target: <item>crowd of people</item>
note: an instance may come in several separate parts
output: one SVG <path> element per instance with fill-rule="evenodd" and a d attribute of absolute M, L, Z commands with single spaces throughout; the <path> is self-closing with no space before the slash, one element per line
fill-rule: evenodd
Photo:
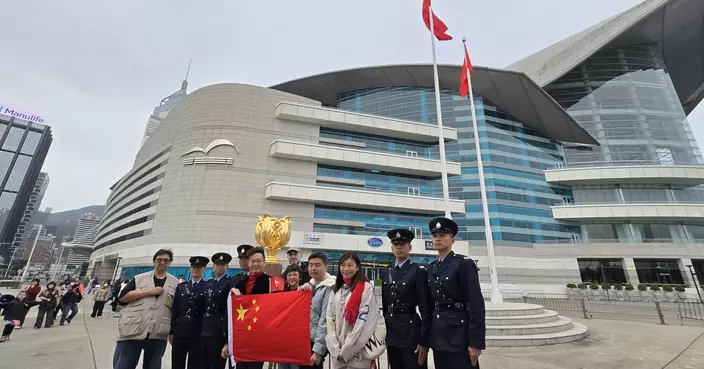
<path fill-rule="evenodd" d="M 314 368 L 322 369 L 325 358 L 329 358 L 335 369 L 370 369 L 379 353 L 379 343 L 386 349 L 390 369 L 413 368 L 427 368 L 428 353 L 432 348 L 435 369 L 479 368 L 478 359 L 485 347 L 485 309 L 478 278 L 478 269 L 470 258 L 454 253 L 452 249 L 458 229 L 457 223 L 447 218 L 434 218 L 429 224 L 434 249 L 438 251 L 438 259 L 426 267 L 412 263 L 410 256 L 414 233 L 405 228 L 388 231 L 396 261 L 382 270 L 382 298 L 377 302 L 373 283 L 364 275 L 360 258 L 354 252 L 346 252 L 341 256 L 336 277 L 328 274 L 328 257 L 318 252 L 309 255 L 307 265 L 302 263 L 300 250 L 294 247 L 288 250 L 289 264 L 282 276 L 286 282 L 285 291 L 304 290 L 311 292 L 310 321 L 310 359 L 308 365 L 278 363 L 282 369 Z M 264 272 L 265 249 L 241 244 L 237 249 L 241 273 L 231 277 L 226 274 L 233 256 L 226 253 L 215 253 L 212 257 L 194 256 L 190 258 L 190 280 L 180 280 L 166 272 L 174 258 L 171 250 L 158 250 L 153 256 L 154 270 L 138 275 L 122 288 L 117 299 L 122 306 L 113 361 L 113 369 L 135 369 L 142 355 L 144 369 L 159 369 L 168 342 L 172 345 L 172 369 L 223 369 L 231 356 L 227 345 L 227 300 L 230 293 L 236 296 L 274 293 L 270 281 L 271 277 Z M 264 362 L 236 362 L 237 369 L 261 369 Z M 386 331 L 384 344 L 375 335 L 382 321 Z M 203 277 L 206 267 L 212 261 L 214 276 L 206 281 Z"/>
<path fill-rule="evenodd" d="M 31 308 L 37 307 L 37 315 L 33 329 L 53 328 L 56 318 L 61 314 L 59 325 L 70 324 L 78 313 L 78 304 L 82 301 L 84 294 L 93 294 L 93 308 L 90 318 L 102 317 L 104 306 L 112 300 L 112 311 L 116 312 L 118 308 L 118 295 L 122 285 L 122 281 L 118 279 L 112 285 L 108 279 L 101 286 L 96 278 L 87 278 L 83 284 L 79 277 L 67 278 L 60 283 L 49 281 L 43 290 L 38 279 L 33 279 L 27 287 L 15 295 L 0 295 L 0 307 L 2 314 L 4 326 L 0 338 L 0 343 L 8 341 L 14 330 L 23 328 L 27 315 Z"/>

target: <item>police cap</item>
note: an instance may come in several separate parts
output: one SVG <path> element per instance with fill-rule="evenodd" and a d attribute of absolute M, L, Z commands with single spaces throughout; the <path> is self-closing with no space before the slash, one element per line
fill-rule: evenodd
<path fill-rule="evenodd" d="M 239 246 L 238 245 L 237 250 L 238 258 L 247 258 L 247 252 L 255 246 L 244 244 Z"/>
<path fill-rule="evenodd" d="M 445 233 L 452 234 L 454 237 L 458 232 L 458 225 L 453 220 L 443 217 L 433 218 L 429 223 L 429 227 L 431 234 L 440 233 Z"/>
<path fill-rule="evenodd" d="M 196 267 L 206 267 L 210 260 L 209 258 L 202 256 L 194 256 L 189 259 L 189 261 L 190 265 Z"/>
<path fill-rule="evenodd" d="M 222 253 L 217 253 L 213 255 L 211 259 L 213 263 L 220 263 L 227 264 L 232 260 L 232 256 L 231 255 L 227 253 L 221 252 Z"/>
<path fill-rule="evenodd" d="M 394 229 L 387 232 L 388 239 L 389 238 L 390 239 L 392 243 L 398 241 L 409 242 L 409 243 L 413 240 L 415 236 L 413 232 L 407 229 Z"/>

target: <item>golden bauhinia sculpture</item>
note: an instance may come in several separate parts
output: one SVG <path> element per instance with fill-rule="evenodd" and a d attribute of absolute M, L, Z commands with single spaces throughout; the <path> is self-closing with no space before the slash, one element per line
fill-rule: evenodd
<path fill-rule="evenodd" d="M 265 248 L 267 252 L 266 263 L 280 263 L 277 254 L 278 250 L 286 246 L 290 240 L 291 234 L 291 220 L 290 216 L 286 216 L 280 219 L 275 218 L 268 213 L 263 216 L 259 216 L 255 231 L 255 238 L 258 244 Z"/>

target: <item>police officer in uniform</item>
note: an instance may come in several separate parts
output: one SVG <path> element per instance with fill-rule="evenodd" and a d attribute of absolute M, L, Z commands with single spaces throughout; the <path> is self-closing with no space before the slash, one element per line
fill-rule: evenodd
<path fill-rule="evenodd" d="M 183 282 L 177 285 L 175 292 L 172 310 L 170 341 L 172 345 L 172 369 L 186 369 L 186 358 L 188 357 L 188 369 L 196 369 L 200 367 L 200 337 L 202 328 L 201 324 L 204 311 L 204 299 L 207 282 L 203 278 L 204 271 L 210 259 L 203 256 L 194 256 L 189 259 L 190 264 L 191 280 Z"/>
<path fill-rule="evenodd" d="M 221 355 L 223 347 L 225 347 L 227 342 L 227 299 L 231 289 L 234 285 L 232 279 L 226 275 L 232 256 L 226 253 L 216 253 L 212 257 L 214 276 L 208 282 L 205 293 L 204 304 L 205 310 L 202 323 L 201 341 L 202 367 L 205 369 L 224 369 L 226 360 Z"/>
<path fill-rule="evenodd" d="M 440 217 L 431 220 L 429 226 L 432 236 L 433 246 L 438 252 L 438 258 L 428 266 L 428 284 L 433 306 L 430 346 L 433 350 L 435 369 L 479 368 L 478 358 L 485 346 L 486 327 L 485 322 L 485 307 L 478 276 L 478 271 L 473 259 L 454 253 L 452 249 L 459 226 L 451 219 Z"/>
<path fill-rule="evenodd" d="M 244 244 L 237 247 L 238 258 L 239 260 L 239 266 L 244 271 L 238 274 L 233 277 L 233 285 L 237 285 L 241 280 L 246 279 L 249 272 L 249 266 L 247 252 L 255 246 Z"/>
<path fill-rule="evenodd" d="M 410 260 L 411 242 L 414 238 L 414 233 L 407 229 L 395 229 L 386 233 L 392 243 L 391 247 L 396 259 L 394 263 L 383 269 L 381 273 L 382 281 L 382 304 L 387 332 L 386 339 L 389 365 L 391 369 L 400 369 L 427 368 L 427 358 L 430 336 L 430 328 L 432 308 L 427 282 L 427 272 L 425 267 L 415 264 Z M 419 317 L 416 308 L 421 312 Z"/>

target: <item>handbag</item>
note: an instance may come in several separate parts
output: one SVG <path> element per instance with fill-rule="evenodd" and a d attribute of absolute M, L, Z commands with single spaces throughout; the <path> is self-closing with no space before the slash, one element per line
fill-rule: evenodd
<path fill-rule="evenodd" d="M 386 350 L 386 336 L 387 332 L 385 324 L 385 320 L 382 313 L 380 315 L 374 332 L 365 345 L 362 351 L 363 357 L 368 360 L 375 360 L 383 354 Z"/>

